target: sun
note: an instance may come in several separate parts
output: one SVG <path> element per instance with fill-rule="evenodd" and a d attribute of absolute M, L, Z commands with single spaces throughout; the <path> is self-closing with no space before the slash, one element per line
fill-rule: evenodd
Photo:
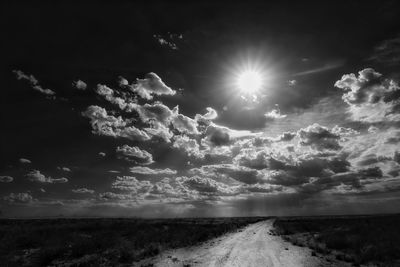
<path fill-rule="evenodd" d="M 237 80 L 237 85 L 240 91 L 247 93 L 251 93 L 249 94 L 255 93 L 261 88 L 263 84 L 263 80 L 262 75 L 260 72 L 253 70 L 245 70 L 238 75 Z"/>

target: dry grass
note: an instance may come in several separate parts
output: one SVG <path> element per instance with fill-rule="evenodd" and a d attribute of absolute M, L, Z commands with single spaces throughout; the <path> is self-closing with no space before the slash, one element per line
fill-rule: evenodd
<path fill-rule="evenodd" d="M 22 266 L 26 264 L 30 266 L 44 266 L 60 262 L 76 262 L 76 266 L 98 266 L 102 264 L 108 266 L 114 266 L 126 264 L 156 255 L 165 249 L 181 247 L 192 245 L 237 229 L 251 223 L 261 220 L 263 218 L 225 218 L 219 219 L 215 218 L 205 219 L 171 219 L 155 220 L 133 219 L 46 219 L 24 220 L 0 220 L 0 261 L 3 266 Z"/>
<path fill-rule="evenodd" d="M 384 215 L 380 216 L 373 216 L 305 217 L 281 218 L 275 221 L 274 225 L 276 233 L 296 245 L 311 247 L 316 252 L 320 254 L 334 254 L 337 260 L 352 262 L 356 265 L 370 263 L 385 266 L 399 266 L 400 254 L 400 215 Z"/>

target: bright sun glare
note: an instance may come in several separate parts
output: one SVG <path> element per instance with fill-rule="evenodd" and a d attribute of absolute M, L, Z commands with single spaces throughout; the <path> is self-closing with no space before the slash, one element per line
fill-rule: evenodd
<path fill-rule="evenodd" d="M 237 79 L 237 85 L 242 92 L 250 93 L 254 93 L 260 89 L 263 84 L 262 77 L 261 73 L 258 72 L 253 70 L 247 70 L 239 74 L 239 75 Z"/>

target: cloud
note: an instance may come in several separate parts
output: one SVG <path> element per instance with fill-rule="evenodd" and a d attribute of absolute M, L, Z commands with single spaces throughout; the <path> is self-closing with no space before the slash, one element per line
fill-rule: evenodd
<path fill-rule="evenodd" d="M 176 172 L 178 171 L 167 168 L 165 169 L 152 169 L 147 167 L 137 166 L 136 167 L 132 167 L 129 169 L 131 173 L 146 175 L 173 175 L 178 173 Z"/>
<path fill-rule="evenodd" d="M 212 107 L 207 107 L 206 110 L 207 110 L 206 114 L 202 115 L 200 114 L 196 114 L 195 116 L 195 120 L 198 121 L 202 121 L 215 120 L 218 116 L 218 114 L 215 109 L 211 108 Z"/>
<path fill-rule="evenodd" d="M 117 177 L 115 181 L 112 184 L 112 188 L 124 191 L 130 191 L 130 193 L 138 194 L 141 193 L 145 193 L 149 192 L 152 187 L 152 184 L 148 181 L 147 180 L 141 181 L 137 180 L 135 177 L 129 176 L 120 176 L 122 177 Z"/>
<path fill-rule="evenodd" d="M 117 80 L 117 82 L 120 87 L 124 87 L 129 85 L 129 84 L 128 80 L 121 76 L 119 76 Z"/>
<path fill-rule="evenodd" d="M 11 203 L 24 203 L 24 204 L 32 202 L 36 200 L 28 193 L 10 193 L 9 195 L 4 197 L 4 201 L 5 200 Z"/>
<path fill-rule="evenodd" d="M 34 182 L 43 183 L 64 183 L 68 182 L 68 179 L 63 177 L 61 178 L 55 178 L 47 177 L 37 170 L 32 170 L 26 175 L 30 181 Z"/>
<path fill-rule="evenodd" d="M 171 89 L 171 88 L 166 85 L 157 74 L 156 74 L 152 72 L 147 74 L 146 75 L 144 79 L 137 79 L 135 83 L 130 86 L 131 90 L 136 93 L 141 97 L 145 99 L 150 100 L 153 98 L 153 95 L 172 95 L 176 94 L 176 91 Z"/>
<path fill-rule="evenodd" d="M 252 185 L 247 185 L 243 187 L 243 189 L 251 193 L 266 193 L 281 192 L 283 189 L 283 187 L 281 186 L 266 184 L 250 184 Z"/>
<path fill-rule="evenodd" d="M 36 85 L 32 87 L 34 90 L 38 91 L 43 94 L 48 95 L 55 95 L 55 92 L 50 89 L 45 89 L 40 86 L 40 85 Z"/>
<path fill-rule="evenodd" d="M 25 164 L 30 164 L 31 162 L 29 159 L 21 158 L 20 157 L 19 162 Z"/>
<path fill-rule="evenodd" d="M 32 75 L 27 75 L 23 72 L 20 70 L 14 70 L 11 72 L 15 73 L 18 80 L 26 80 L 32 84 L 32 85 L 36 85 L 38 84 L 38 80 Z"/>
<path fill-rule="evenodd" d="M 172 146 L 177 149 L 184 152 L 189 156 L 192 156 L 196 158 L 202 158 L 204 155 L 200 152 L 200 148 L 198 142 L 194 139 L 189 138 L 188 136 L 182 135 L 178 135 L 174 137 L 173 145 Z"/>
<path fill-rule="evenodd" d="M 237 181 L 247 184 L 254 184 L 263 182 L 263 177 L 257 170 L 243 166 L 241 166 L 234 164 L 214 164 L 212 165 L 204 165 L 199 168 L 194 168 L 188 171 L 190 174 L 194 175 L 210 177 L 220 177 L 231 178 Z"/>
<path fill-rule="evenodd" d="M 277 119 L 281 119 L 286 117 L 288 115 L 281 114 L 280 110 L 279 109 L 275 109 L 269 112 L 264 114 L 264 116 L 268 119 L 272 120 Z"/>
<path fill-rule="evenodd" d="M 395 65 L 400 64 L 400 36 L 398 36 L 384 41 L 377 46 L 375 47 L 373 55 L 368 59 L 376 62 L 383 63 L 391 65 Z"/>
<path fill-rule="evenodd" d="M 74 189 L 70 190 L 74 193 L 81 194 L 93 194 L 95 191 L 91 189 L 83 188 L 79 188 L 78 189 Z"/>
<path fill-rule="evenodd" d="M 92 127 L 92 133 L 99 135 L 110 136 L 115 138 L 120 137 L 126 138 L 133 141 L 145 141 L 150 140 L 150 136 L 145 132 L 141 130 L 130 124 L 130 120 L 124 120 L 121 116 L 117 117 L 111 116 L 113 115 L 108 115 L 106 110 L 98 106 L 92 106 L 94 105 L 88 107 L 86 111 L 81 114 L 89 119 Z"/>
<path fill-rule="evenodd" d="M 307 127 L 299 130 L 297 133 L 300 139 L 300 144 L 303 146 L 310 146 L 315 149 L 320 150 L 328 149 L 329 150 L 339 150 L 341 147 L 338 142 L 340 138 L 340 136 L 334 133 L 327 128 L 319 125 L 320 124 L 315 123 Z"/>
<path fill-rule="evenodd" d="M 199 134 L 198 130 L 197 129 L 197 121 L 190 118 L 184 115 L 180 114 L 176 114 L 173 118 L 172 120 L 172 124 L 175 129 L 182 133 L 191 134 Z"/>
<path fill-rule="evenodd" d="M 87 86 L 87 85 L 84 81 L 80 80 L 76 80 L 78 81 L 74 81 L 72 84 L 73 87 L 79 90 L 86 90 Z"/>
<path fill-rule="evenodd" d="M 194 190 L 201 194 L 210 195 L 235 195 L 239 193 L 239 192 L 232 187 L 229 186 L 223 183 L 221 183 L 209 178 L 197 176 L 188 177 L 182 176 L 184 177 L 179 177 L 178 176 L 177 181 L 185 186 L 190 190 Z"/>
<path fill-rule="evenodd" d="M 122 194 L 110 192 L 106 192 L 99 194 L 99 196 L 101 199 L 110 200 L 129 200 L 133 198 L 131 194 Z"/>
<path fill-rule="evenodd" d="M 122 98 L 114 95 L 114 90 L 106 86 L 107 85 L 98 84 L 96 89 L 96 93 L 102 96 L 108 101 L 113 104 L 118 105 L 121 110 L 125 110 L 127 108 L 131 108 L 132 103 L 128 104 L 125 99 Z"/>
<path fill-rule="evenodd" d="M 148 165 L 154 163 L 153 159 L 152 154 L 135 146 L 131 147 L 125 144 L 121 147 L 117 147 L 116 152 L 117 153 L 119 158 L 122 158 L 128 161 L 132 161 L 139 164 Z"/>
<path fill-rule="evenodd" d="M 105 157 L 106 155 L 107 154 L 103 152 L 99 152 L 98 155 L 102 157 Z"/>
<path fill-rule="evenodd" d="M 13 73 L 15 73 L 18 80 L 26 80 L 30 83 L 32 88 L 37 91 L 38 91 L 43 94 L 51 96 L 51 95 L 55 95 L 55 92 L 49 89 L 45 89 L 40 85 L 39 84 L 38 80 L 32 75 L 27 75 L 22 72 L 23 71 L 17 70 L 13 70 Z"/>
<path fill-rule="evenodd" d="M 299 72 L 292 75 L 294 76 L 301 76 L 313 74 L 322 72 L 327 71 L 338 68 L 344 65 L 345 61 L 343 60 L 339 60 L 335 61 L 329 62 L 323 66 L 315 68 L 305 71 Z"/>
<path fill-rule="evenodd" d="M 157 137 L 166 142 L 166 143 L 170 143 L 170 139 L 173 137 L 173 133 L 170 131 L 169 127 L 166 126 L 160 122 L 156 121 L 148 121 L 149 127 L 143 128 L 143 129 L 148 135 L 152 137 L 152 138 Z"/>
<path fill-rule="evenodd" d="M 257 133 L 253 133 L 249 131 L 240 131 L 231 129 L 227 127 L 216 125 L 218 124 L 211 123 L 210 124 L 206 129 L 205 133 L 205 137 L 202 140 L 202 145 L 213 146 L 225 146 L 231 144 L 231 142 L 237 139 L 248 137 L 250 137 L 258 135 Z"/>
<path fill-rule="evenodd" d="M 13 177 L 9 176 L 0 176 L 0 182 L 5 183 L 9 183 L 13 181 L 14 179 Z"/>
<path fill-rule="evenodd" d="M 349 105 L 349 111 L 353 120 L 359 121 L 370 122 L 400 121 L 400 89 L 397 82 L 391 79 L 384 78 L 383 75 L 371 68 L 367 68 L 358 72 L 358 76 L 352 73 L 343 75 L 340 80 L 336 81 L 335 86 L 345 91 L 342 97 L 345 102 Z"/>
<path fill-rule="evenodd" d="M 295 136 L 296 138 L 297 133 L 293 132 L 285 132 L 283 133 L 277 137 L 276 141 L 291 141 Z"/>
<path fill-rule="evenodd" d="M 158 42 L 161 46 L 166 46 L 173 50 L 178 50 L 178 46 L 173 42 L 171 41 L 173 40 L 169 40 L 169 41 L 165 39 L 165 38 L 160 35 L 153 35 L 153 36 Z"/>
<path fill-rule="evenodd" d="M 164 125 L 168 125 L 170 122 L 174 113 L 170 108 L 160 102 L 156 102 L 152 104 L 146 104 L 142 106 L 138 105 L 135 106 L 135 109 L 138 113 L 140 118 L 143 122 L 147 122 L 153 120 L 157 121 L 164 124 Z"/>
<path fill-rule="evenodd" d="M 67 172 L 71 172 L 71 169 L 67 167 L 58 167 L 57 169 Z"/>

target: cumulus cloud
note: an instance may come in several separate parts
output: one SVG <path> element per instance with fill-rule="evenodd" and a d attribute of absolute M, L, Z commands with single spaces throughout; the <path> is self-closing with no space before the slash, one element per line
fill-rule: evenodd
<path fill-rule="evenodd" d="M 291 141 L 296 135 L 296 133 L 294 132 L 285 132 L 283 133 L 277 137 L 276 141 Z"/>
<path fill-rule="evenodd" d="M 149 127 L 142 128 L 147 134 L 153 138 L 156 137 L 162 140 L 167 143 L 170 143 L 170 140 L 173 136 L 173 134 L 168 127 L 161 123 L 156 121 L 149 121 Z"/>
<path fill-rule="evenodd" d="M 27 80 L 30 84 L 33 89 L 40 92 L 40 93 L 51 96 L 51 95 L 55 95 L 55 92 L 49 89 L 45 89 L 40 85 L 39 84 L 38 80 L 32 75 L 27 75 L 20 70 L 13 70 L 13 73 L 15 73 L 18 80 Z"/>
<path fill-rule="evenodd" d="M 128 86 L 129 84 L 128 80 L 121 76 L 119 76 L 117 80 L 118 85 L 122 87 Z"/>
<path fill-rule="evenodd" d="M 80 80 L 76 80 L 78 81 L 74 81 L 72 84 L 73 87 L 79 90 L 86 90 L 87 86 L 87 85 L 84 81 Z"/>
<path fill-rule="evenodd" d="M 91 189 L 83 188 L 76 188 L 78 189 L 74 189 L 70 190 L 74 193 L 81 194 L 93 194 L 95 191 Z"/>
<path fill-rule="evenodd" d="M 34 198 L 28 193 L 10 193 L 9 195 L 4 197 L 4 200 L 11 203 L 25 203 L 23 204 L 29 203 L 34 201 Z"/>
<path fill-rule="evenodd" d="M 218 116 L 218 114 L 215 109 L 211 108 L 212 107 L 208 107 L 206 108 L 207 112 L 204 115 L 198 114 L 195 115 L 195 120 L 198 121 L 202 121 L 215 120 Z"/>
<path fill-rule="evenodd" d="M 145 132 L 141 130 L 130 124 L 130 120 L 124 120 L 121 116 L 115 117 L 111 115 L 108 115 L 106 110 L 98 106 L 93 105 L 88 107 L 86 111 L 81 114 L 89 119 L 92 127 L 92 131 L 94 134 L 107 136 L 128 138 L 127 139 L 135 141 L 145 141 L 150 139 L 150 136 Z"/>
<path fill-rule="evenodd" d="M 273 110 L 269 112 L 264 114 L 265 117 L 270 120 L 281 119 L 285 118 L 286 117 L 288 116 L 284 114 L 281 114 L 281 112 L 278 105 L 276 105 L 276 109 L 273 109 Z"/>
<path fill-rule="evenodd" d="M 172 175 L 177 174 L 177 171 L 169 168 L 163 169 L 153 169 L 146 167 L 138 166 L 134 166 L 136 167 L 132 167 L 129 169 L 131 173 L 146 175 Z"/>
<path fill-rule="evenodd" d="M 142 106 L 138 105 L 135 106 L 135 110 L 138 112 L 139 116 L 143 122 L 147 122 L 153 120 L 157 121 L 166 125 L 168 125 L 170 122 L 174 113 L 175 112 L 168 107 L 160 102 L 156 102 L 152 104 L 146 104 Z"/>
<path fill-rule="evenodd" d="M 258 183 L 263 182 L 263 176 L 256 170 L 245 166 L 241 166 L 234 164 L 214 164 L 210 165 L 204 165 L 199 168 L 193 168 L 188 172 L 193 175 L 212 177 L 220 177 L 231 178 L 237 181 L 247 184 L 254 184 Z"/>
<path fill-rule="evenodd" d="M 182 176 L 184 177 L 179 177 L 178 176 L 177 181 L 187 187 L 191 190 L 194 190 L 201 194 L 210 195 L 234 195 L 240 193 L 233 187 L 231 187 L 223 183 L 218 182 L 210 178 L 203 177 L 197 176 L 188 177 Z"/>
<path fill-rule="evenodd" d="M 204 156 L 203 155 L 200 151 L 200 147 L 198 143 L 195 139 L 192 139 L 187 136 L 178 135 L 174 137 L 173 146 L 173 148 L 175 148 L 186 153 L 188 156 L 192 156 L 196 158 L 201 158 Z"/>
<path fill-rule="evenodd" d="M 152 154 L 135 146 L 131 147 L 125 144 L 121 147 L 117 147 L 116 152 L 119 158 L 120 158 L 124 159 L 128 161 L 132 161 L 139 164 L 148 165 L 154 162 L 153 159 Z"/>
<path fill-rule="evenodd" d="M 331 150 L 338 150 L 342 147 L 339 144 L 340 135 L 334 133 L 327 128 L 316 123 L 307 127 L 299 130 L 297 133 L 300 139 L 300 144 L 303 146 L 310 146 L 318 150 L 322 150 L 326 149 Z"/>
<path fill-rule="evenodd" d="M 246 137 L 250 137 L 258 135 L 257 133 L 252 133 L 249 131 L 240 131 L 231 129 L 227 127 L 217 125 L 213 123 L 211 123 L 206 129 L 205 133 L 205 137 L 201 140 L 203 145 L 214 146 L 222 146 L 229 145 L 233 140 L 242 138 Z"/>
<path fill-rule="evenodd" d="M 158 75 L 152 72 L 146 75 L 144 79 L 137 79 L 135 83 L 133 83 L 130 87 L 132 91 L 136 93 L 141 97 L 145 99 L 150 100 L 153 98 L 153 95 L 174 95 L 177 91 L 173 90 L 164 83 Z"/>
<path fill-rule="evenodd" d="M 43 183 L 64 183 L 68 182 L 68 179 L 64 177 L 60 178 L 57 178 L 47 177 L 37 170 L 32 170 L 26 175 L 30 181 L 34 182 Z"/>
<path fill-rule="evenodd" d="M 21 158 L 20 157 L 19 162 L 25 164 L 30 164 L 31 162 L 29 159 Z"/>
<path fill-rule="evenodd" d="M 124 191 L 129 191 L 136 194 L 140 193 L 144 193 L 148 192 L 152 188 L 152 184 L 148 181 L 147 180 L 141 181 L 137 180 L 135 177 L 129 176 L 120 176 L 122 177 L 117 177 L 115 181 L 112 184 L 112 188 Z"/>
<path fill-rule="evenodd" d="M 175 129 L 182 133 L 191 134 L 199 134 L 198 130 L 197 129 L 197 121 L 190 118 L 184 115 L 180 114 L 176 114 L 173 118 L 172 120 L 172 124 Z"/>
<path fill-rule="evenodd" d="M 382 74 L 377 72 L 373 68 L 368 68 L 358 72 L 358 77 L 354 73 L 343 75 L 340 80 L 336 81 L 335 86 L 345 91 L 342 97 L 345 102 L 349 105 L 349 111 L 353 120 L 369 122 L 396 121 L 400 121 L 400 89 L 397 82 L 391 79 L 384 78 Z"/>
<path fill-rule="evenodd" d="M 106 86 L 107 85 L 98 84 L 96 89 L 96 93 L 102 96 L 108 101 L 113 104 L 118 105 L 118 107 L 122 110 L 126 109 L 128 107 L 129 110 L 133 104 L 130 105 L 125 99 L 114 95 L 114 90 Z"/>
<path fill-rule="evenodd" d="M 9 176 L 0 176 L 0 182 L 5 183 L 9 183 L 13 181 L 14 179 L 13 177 Z"/>

